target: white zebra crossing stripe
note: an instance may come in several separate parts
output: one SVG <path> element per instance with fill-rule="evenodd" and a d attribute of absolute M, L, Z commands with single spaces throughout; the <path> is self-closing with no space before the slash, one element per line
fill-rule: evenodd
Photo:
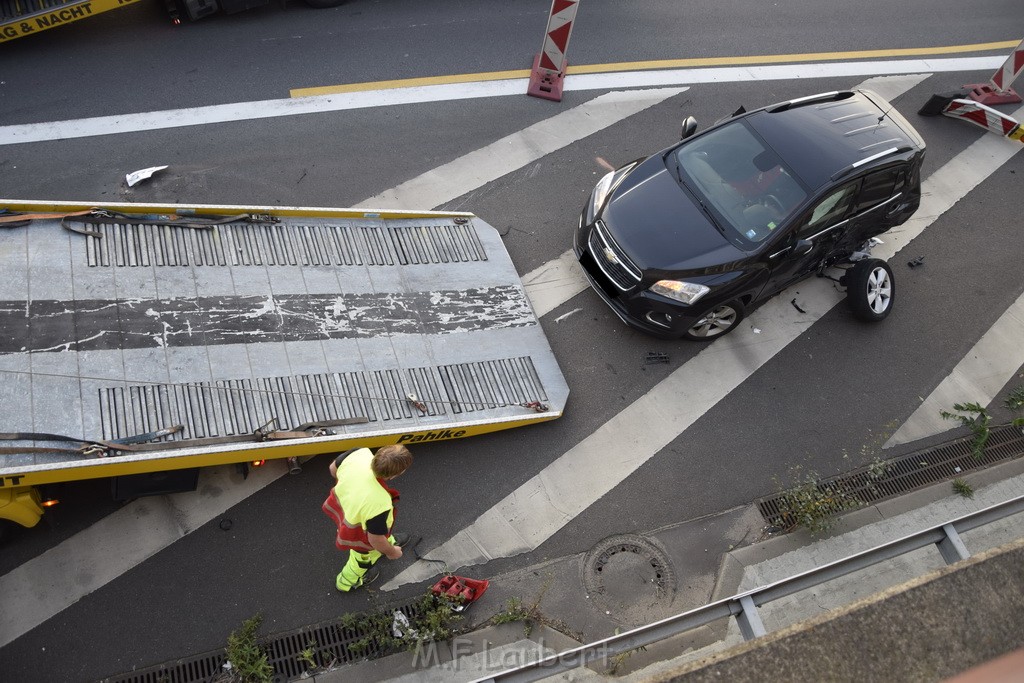
<path fill-rule="evenodd" d="M 384 209 L 397 209 L 403 207 L 436 207 L 463 195 L 549 154 L 682 92 L 689 88 L 664 88 L 653 90 L 614 91 L 600 96 L 583 104 L 548 118 L 379 194 L 362 201 L 357 206 Z"/>
<path fill-rule="evenodd" d="M 935 435 L 957 427 L 959 423 L 941 418 L 941 411 L 953 411 L 954 404 L 972 401 L 986 407 L 1024 363 L 1024 295 L 1020 296 L 972 348 L 954 369 L 924 401 L 910 417 L 882 447 L 886 448 Z"/>

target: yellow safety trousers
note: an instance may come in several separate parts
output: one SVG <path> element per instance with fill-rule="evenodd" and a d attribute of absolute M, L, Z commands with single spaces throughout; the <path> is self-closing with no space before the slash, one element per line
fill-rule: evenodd
<path fill-rule="evenodd" d="M 339 591 L 348 592 L 362 585 L 364 577 L 369 569 L 382 557 L 382 553 L 376 550 L 371 550 L 366 553 L 361 553 L 350 549 L 346 565 L 336 577 L 336 587 Z M 389 542 L 395 543 L 394 536 L 389 536 Z"/>

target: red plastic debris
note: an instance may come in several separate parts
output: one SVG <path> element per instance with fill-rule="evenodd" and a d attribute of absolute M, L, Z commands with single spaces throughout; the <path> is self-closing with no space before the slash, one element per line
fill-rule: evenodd
<path fill-rule="evenodd" d="M 431 592 L 436 596 L 448 599 L 457 604 L 463 609 L 471 603 L 480 598 L 489 586 L 489 580 L 480 580 L 463 577 L 448 575 L 436 582 L 431 588 Z"/>

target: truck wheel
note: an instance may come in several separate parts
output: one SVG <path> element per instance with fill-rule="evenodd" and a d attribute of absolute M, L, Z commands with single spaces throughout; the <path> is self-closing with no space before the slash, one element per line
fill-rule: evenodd
<path fill-rule="evenodd" d="M 880 259 L 868 258 L 857 262 L 847 273 L 844 278 L 847 292 L 847 301 L 855 317 L 865 322 L 877 322 L 887 317 L 893 307 L 896 290 L 892 270 L 886 262 Z"/>
<path fill-rule="evenodd" d="M 745 316 L 745 310 L 743 304 L 737 300 L 719 305 L 708 311 L 692 326 L 684 333 L 683 338 L 694 341 L 710 341 L 726 334 L 734 329 Z"/>
<path fill-rule="evenodd" d="M 344 3 L 346 0 L 304 0 L 309 7 L 321 9 L 322 8 L 330 8 L 338 6 Z"/>
<path fill-rule="evenodd" d="M 216 13 L 220 8 L 216 0 L 180 0 L 190 20 L 195 21 L 199 19 Z"/>

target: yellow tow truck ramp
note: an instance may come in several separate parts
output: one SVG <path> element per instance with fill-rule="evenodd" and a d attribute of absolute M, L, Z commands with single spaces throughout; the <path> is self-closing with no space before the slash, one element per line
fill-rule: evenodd
<path fill-rule="evenodd" d="M 37 486 L 92 478 L 174 471 L 222 464 L 306 456 L 395 443 L 417 444 L 463 437 L 555 419 L 561 416 L 569 391 L 498 232 L 473 214 L 306 208 L 59 203 L 0 200 L 0 517 L 30 526 L 39 518 Z"/>

